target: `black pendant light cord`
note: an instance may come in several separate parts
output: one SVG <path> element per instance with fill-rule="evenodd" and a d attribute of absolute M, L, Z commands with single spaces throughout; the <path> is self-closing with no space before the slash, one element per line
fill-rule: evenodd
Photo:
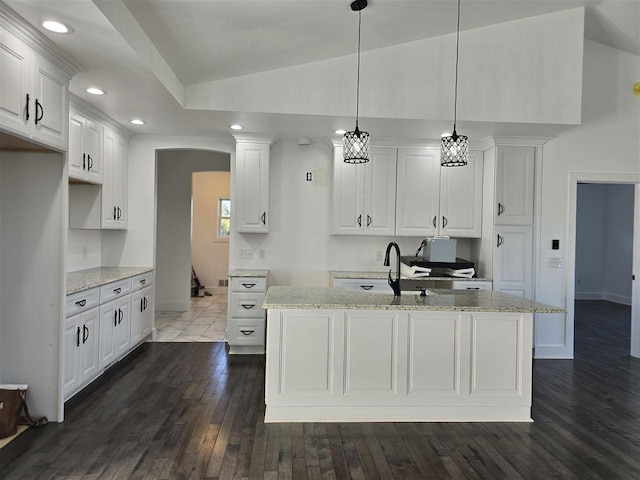
<path fill-rule="evenodd" d="M 358 131 L 359 106 L 359 90 L 360 68 L 360 56 L 361 34 L 361 10 L 358 10 L 359 21 L 358 26 L 358 37 L 357 60 L 357 81 L 356 104 L 356 131 Z"/>
<path fill-rule="evenodd" d="M 454 123 L 453 134 L 456 135 L 457 108 L 457 100 L 458 78 L 458 71 L 459 49 L 459 44 L 460 22 L 460 6 L 461 0 L 458 0 L 457 15 L 457 25 L 456 48 L 456 52 L 455 75 L 455 82 L 454 105 Z"/>

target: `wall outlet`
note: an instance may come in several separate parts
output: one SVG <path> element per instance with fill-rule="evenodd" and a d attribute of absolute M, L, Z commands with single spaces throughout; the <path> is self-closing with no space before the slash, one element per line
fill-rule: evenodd
<path fill-rule="evenodd" d="M 240 258 L 243 259 L 252 259 L 253 257 L 253 250 L 251 249 L 241 249 L 240 252 Z"/>
<path fill-rule="evenodd" d="M 87 248 L 88 247 L 84 246 L 82 248 L 82 259 L 85 260 L 87 259 Z"/>
<path fill-rule="evenodd" d="M 383 252 L 381 251 L 376 251 L 376 261 L 383 261 Z"/>
<path fill-rule="evenodd" d="M 563 268 L 563 257 L 549 257 L 548 260 L 548 267 L 551 268 Z"/>
<path fill-rule="evenodd" d="M 266 253 L 264 249 L 260 249 L 259 252 L 259 259 L 265 259 L 266 257 Z"/>

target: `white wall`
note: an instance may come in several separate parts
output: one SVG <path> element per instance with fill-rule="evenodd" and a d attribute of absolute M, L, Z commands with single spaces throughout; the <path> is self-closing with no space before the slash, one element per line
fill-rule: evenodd
<path fill-rule="evenodd" d="M 227 291 L 226 287 L 219 287 L 219 280 L 228 280 L 229 266 L 229 237 L 223 238 L 218 238 L 218 202 L 220 198 L 230 198 L 230 171 L 224 172 L 198 172 L 193 174 L 192 186 L 193 212 L 191 252 L 192 264 L 201 283 L 213 293 L 223 293 Z"/>
<path fill-rule="evenodd" d="M 192 173 L 198 171 L 230 171 L 230 154 L 222 152 L 191 150 L 167 150 L 158 152 L 157 173 L 157 227 L 155 293 L 156 310 L 189 311 L 191 276 L 191 219 Z"/>
<path fill-rule="evenodd" d="M 101 230 L 94 230 L 69 229 L 68 233 L 67 250 L 67 271 L 72 272 L 102 266 L 101 259 Z"/>
<path fill-rule="evenodd" d="M 576 299 L 601 299 L 605 288 L 605 254 L 606 200 L 606 184 L 579 184 L 577 193 L 576 232 L 576 280 L 575 295 Z"/>
<path fill-rule="evenodd" d="M 586 176 L 605 179 L 614 174 L 625 181 L 635 181 L 640 175 L 640 158 L 638 100 L 631 88 L 640 76 L 640 57 L 585 40 L 582 125 L 566 131 L 545 144 L 543 153 L 541 210 L 539 222 L 541 247 L 539 252 L 540 266 L 536 282 L 536 300 L 566 308 L 568 315 L 536 315 L 536 356 L 541 357 L 573 357 L 574 252 L 569 246 L 575 231 L 572 222 L 575 212 L 570 211 L 570 193 L 575 187 L 575 178 Z M 551 250 L 551 239 L 561 239 L 561 253 L 565 260 L 563 269 L 547 267 L 548 258 L 559 256 L 558 251 Z"/>
<path fill-rule="evenodd" d="M 460 32 L 460 44 L 458 120 L 531 123 L 578 124 L 580 120 L 584 7 Z M 356 88 L 344 88 L 356 83 L 355 55 L 343 57 L 185 87 L 185 107 L 195 109 L 348 116 L 352 117 Z M 453 88 L 455 69 L 455 33 L 361 53 L 360 117 L 420 119 L 450 119 L 453 108 Z M 367 42 L 363 30 L 363 46 Z"/>
<path fill-rule="evenodd" d="M 606 192 L 606 222 L 604 231 L 605 235 L 605 286 L 604 293 L 605 299 L 615 302 L 631 305 L 632 281 L 634 212 L 634 198 L 635 192 L 634 185 L 607 185 Z"/>

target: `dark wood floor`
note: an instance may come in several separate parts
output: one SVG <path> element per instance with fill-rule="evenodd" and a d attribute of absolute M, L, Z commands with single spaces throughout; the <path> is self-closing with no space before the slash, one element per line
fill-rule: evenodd
<path fill-rule="evenodd" d="M 0 452 L 0 479 L 245 479 L 521 479 L 640 479 L 640 360 L 629 357 L 630 308 L 604 302 L 578 302 L 576 312 L 576 360 L 534 361 L 534 423 L 354 423 L 264 424 L 263 386 L 264 364 L 262 356 L 228 356 L 222 343 L 146 343 L 99 387 L 69 409 L 65 422 L 27 431 Z"/>

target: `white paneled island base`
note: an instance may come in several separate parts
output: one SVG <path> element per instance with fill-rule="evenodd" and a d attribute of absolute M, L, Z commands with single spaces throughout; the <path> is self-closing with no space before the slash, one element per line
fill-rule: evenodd
<path fill-rule="evenodd" d="M 531 421 L 531 383 L 533 312 L 549 311 L 550 307 L 496 292 L 440 291 L 427 297 L 409 296 L 394 299 L 392 295 L 351 292 L 338 288 L 314 290 L 289 287 L 271 287 L 263 306 L 268 309 L 266 373 L 266 422 L 373 421 Z M 287 294 L 296 299 L 284 302 Z"/>

